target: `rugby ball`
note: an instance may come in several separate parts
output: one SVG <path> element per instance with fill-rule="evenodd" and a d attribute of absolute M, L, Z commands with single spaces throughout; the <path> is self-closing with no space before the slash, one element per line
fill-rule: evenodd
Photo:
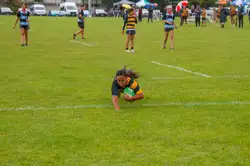
<path fill-rule="evenodd" d="M 131 96 L 135 96 L 134 90 L 128 87 L 127 86 L 124 90 L 124 95 L 127 94 L 125 95 Z"/>

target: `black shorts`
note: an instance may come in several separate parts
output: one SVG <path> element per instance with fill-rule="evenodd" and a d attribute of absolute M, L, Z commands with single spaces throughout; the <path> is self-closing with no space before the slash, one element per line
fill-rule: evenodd
<path fill-rule="evenodd" d="M 164 28 L 165 33 L 166 32 L 169 32 L 175 29 L 173 28 Z"/>
<path fill-rule="evenodd" d="M 136 33 L 136 31 L 134 30 L 128 30 L 127 29 L 126 34 L 131 35 L 135 35 Z"/>
<path fill-rule="evenodd" d="M 29 25 L 20 25 L 20 28 L 27 29 L 29 29 Z"/>
<path fill-rule="evenodd" d="M 206 17 L 202 17 L 202 21 L 206 21 Z"/>
<path fill-rule="evenodd" d="M 84 29 L 84 23 L 82 22 L 78 22 L 78 27 L 82 29 Z"/>
<path fill-rule="evenodd" d="M 183 16 L 182 18 L 186 20 L 187 18 L 187 16 Z"/>

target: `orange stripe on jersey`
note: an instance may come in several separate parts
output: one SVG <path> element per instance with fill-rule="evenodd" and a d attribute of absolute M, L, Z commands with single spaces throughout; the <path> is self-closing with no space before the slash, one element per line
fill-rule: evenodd
<path fill-rule="evenodd" d="M 135 89 L 137 86 L 138 85 L 136 81 L 134 81 L 130 87 L 130 88 Z"/>
<path fill-rule="evenodd" d="M 140 90 L 135 93 L 137 94 L 141 94 L 142 92 L 141 88 Z"/>

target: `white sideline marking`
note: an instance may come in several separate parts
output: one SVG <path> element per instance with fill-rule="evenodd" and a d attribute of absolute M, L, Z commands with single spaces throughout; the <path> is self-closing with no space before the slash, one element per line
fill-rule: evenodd
<path fill-rule="evenodd" d="M 75 40 L 70 40 L 70 42 L 81 44 L 87 46 L 92 46 L 92 45 L 84 42 L 80 42 Z"/>
<path fill-rule="evenodd" d="M 122 107 L 130 108 L 141 107 L 159 107 L 178 106 L 190 106 L 188 107 L 195 106 L 208 106 L 213 105 L 217 106 L 226 105 L 250 105 L 250 101 L 232 101 L 218 102 L 208 101 L 206 102 L 171 102 L 159 104 L 133 104 L 123 105 Z M 65 105 L 53 107 L 35 107 L 31 106 L 23 107 L 12 107 L 0 108 L 0 111 L 19 111 L 30 110 L 34 111 L 39 110 L 49 110 L 68 109 L 73 109 L 92 108 L 113 108 L 113 105 L 109 104 L 92 104 L 88 105 Z"/>
<path fill-rule="evenodd" d="M 191 71 L 177 66 L 170 65 L 159 63 L 160 62 L 151 61 L 151 63 L 156 64 L 161 66 L 165 66 L 170 68 L 174 68 L 178 70 L 190 73 L 197 75 L 198 75 L 209 78 L 213 76 L 209 76 L 209 75 L 196 72 Z"/>
<path fill-rule="evenodd" d="M 193 79 L 198 79 L 203 77 L 200 76 L 196 76 L 184 77 L 180 77 L 176 76 L 178 77 L 152 77 L 153 80 L 178 80 Z M 232 78 L 230 79 L 239 78 L 250 78 L 250 75 L 224 75 L 220 76 L 213 76 L 213 78 L 217 78 L 221 79 L 226 78 L 224 79 L 230 78 L 228 79 Z"/>

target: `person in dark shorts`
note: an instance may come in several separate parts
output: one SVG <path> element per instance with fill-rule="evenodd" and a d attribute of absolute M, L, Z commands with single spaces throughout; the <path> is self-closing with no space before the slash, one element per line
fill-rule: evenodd
<path fill-rule="evenodd" d="M 227 20 L 227 17 L 229 14 L 226 8 L 224 7 L 222 7 L 220 11 L 220 22 L 221 28 L 224 28 L 225 24 Z"/>
<path fill-rule="evenodd" d="M 152 24 L 153 22 L 153 7 L 151 5 L 148 10 L 148 24 L 151 19 Z"/>
<path fill-rule="evenodd" d="M 22 4 L 22 8 L 17 14 L 17 18 L 14 25 L 13 26 L 14 30 L 16 26 L 17 23 L 19 19 L 20 22 L 20 26 L 21 38 L 21 46 L 28 46 L 28 33 L 29 27 L 30 13 L 27 9 L 27 8 L 26 4 Z"/>
<path fill-rule="evenodd" d="M 200 27 L 200 21 L 201 17 L 200 19 L 201 13 L 201 11 L 199 6 L 198 5 L 194 11 L 195 15 L 195 21 L 196 27 Z"/>
<path fill-rule="evenodd" d="M 115 110 L 119 111 L 120 109 L 120 107 L 118 103 L 118 100 L 120 96 L 123 92 L 126 87 L 132 88 L 136 96 L 130 96 L 124 95 L 124 99 L 127 101 L 131 101 L 140 100 L 144 98 L 144 95 L 140 87 L 136 81 L 137 80 L 134 80 L 139 78 L 139 75 L 131 70 L 126 69 L 126 66 L 124 66 L 124 68 L 116 72 L 116 75 L 112 83 L 111 91 L 112 93 L 112 102 L 114 106 Z"/>
<path fill-rule="evenodd" d="M 181 26 L 185 23 L 187 27 L 187 23 L 188 13 L 189 15 L 188 9 L 184 6 L 182 10 L 182 15 Z"/>
<path fill-rule="evenodd" d="M 165 37 L 163 45 L 163 49 L 167 48 L 166 47 L 166 45 L 169 34 L 170 32 L 170 41 L 171 49 L 174 50 L 174 28 L 177 28 L 175 22 L 174 23 L 175 16 L 173 12 L 172 7 L 171 5 L 170 5 L 166 7 L 167 11 L 165 15 L 163 17 L 163 22 L 165 23 L 164 28 L 165 33 Z"/>
<path fill-rule="evenodd" d="M 244 16 L 243 18 L 244 14 L 244 7 L 241 3 L 238 9 L 238 19 L 239 23 L 238 28 L 243 28 L 243 24 Z"/>
<path fill-rule="evenodd" d="M 134 52 L 134 39 L 136 32 L 135 27 L 137 23 L 137 19 L 135 15 L 134 14 L 134 13 L 133 9 L 128 9 L 128 15 L 125 20 L 124 23 L 122 31 L 122 34 L 124 34 L 125 27 L 126 25 L 126 31 L 127 37 L 126 44 L 126 48 L 125 52 Z M 131 45 L 131 51 L 127 48 L 129 48 L 129 42 Z"/>
<path fill-rule="evenodd" d="M 207 16 L 206 9 L 204 7 L 201 13 L 202 17 L 202 27 L 205 27 L 206 25 L 206 14 Z"/>
<path fill-rule="evenodd" d="M 75 39 L 77 35 L 81 34 L 81 39 L 84 39 L 84 28 L 85 22 L 84 15 L 85 5 L 82 5 L 81 8 L 80 12 L 79 10 L 78 19 L 78 26 L 80 29 L 80 30 L 73 34 L 73 39 Z"/>

